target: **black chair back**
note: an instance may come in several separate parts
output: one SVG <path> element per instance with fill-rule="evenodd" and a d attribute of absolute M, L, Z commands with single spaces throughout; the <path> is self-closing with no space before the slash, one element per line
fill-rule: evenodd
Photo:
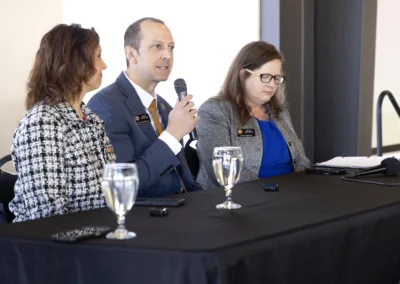
<path fill-rule="evenodd" d="M 199 159 L 197 154 L 197 150 L 190 146 L 190 144 L 195 140 L 191 138 L 190 138 L 185 145 L 184 150 L 185 155 L 187 163 L 192 174 L 194 178 L 195 179 L 196 179 L 199 171 L 199 166 L 200 164 Z"/>
<path fill-rule="evenodd" d="M 9 202 L 14 198 L 14 185 L 17 179 L 17 175 L 1 170 L 1 167 L 8 162 L 11 161 L 11 155 L 8 155 L 0 159 L 0 202 L 3 206 L 4 212 L 6 219 L 7 222 L 12 222 L 15 216 L 11 213 L 8 207 Z"/>

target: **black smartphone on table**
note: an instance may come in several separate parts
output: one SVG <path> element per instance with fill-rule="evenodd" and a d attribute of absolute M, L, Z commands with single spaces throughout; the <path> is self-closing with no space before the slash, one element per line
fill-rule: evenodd
<path fill-rule="evenodd" d="M 342 168 L 336 168 L 318 167 L 312 167 L 310 168 L 306 168 L 305 171 L 306 174 L 316 174 L 335 175 L 339 175 L 346 174 L 347 172 L 347 170 Z"/>
<path fill-rule="evenodd" d="M 73 243 L 80 241 L 102 237 L 112 230 L 108 227 L 94 226 L 85 226 L 83 227 L 77 228 L 61 232 L 56 233 L 51 235 L 51 240 L 58 242 Z"/>
<path fill-rule="evenodd" d="M 163 207 L 178 207 L 184 205 L 186 199 L 182 198 L 136 198 L 135 204 L 133 205 L 138 206 L 156 206 Z"/>

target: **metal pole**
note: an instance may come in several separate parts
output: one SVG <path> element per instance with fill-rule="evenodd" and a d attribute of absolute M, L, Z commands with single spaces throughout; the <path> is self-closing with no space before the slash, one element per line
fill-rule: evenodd
<path fill-rule="evenodd" d="M 388 96 L 390 101 L 395 109 L 399 117 L 400 117 L 400 108 L 392 93 L 391 92 L 386 90 L 386 91 L 381 92 L 381 93 L 378 98 L 376 109 L 377 132 L 377 156 L 382 156 L 382 106 L 383 100 L 385 96 Z"/>

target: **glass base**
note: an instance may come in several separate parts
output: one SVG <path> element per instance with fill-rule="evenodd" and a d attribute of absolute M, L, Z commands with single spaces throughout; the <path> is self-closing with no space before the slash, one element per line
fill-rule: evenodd
<path fill-rule="evenodd" d="M 136 237 L 136 233 L 125 230 L 122 230 L 118 229 L 114 231 L 107 234 L 106 237 L 108 239 L 114 239 L 121 240 L 130 239 Z"/>
<path fill-rule="evenodd" d="M 224 201 L 226 202 L 217 205 L 216 208 L 217 209 L 226 209 L 230 210 L 233 209 L 237 209 L 241 208 L 241 205 L 233 202 L 231 201 Z"/>

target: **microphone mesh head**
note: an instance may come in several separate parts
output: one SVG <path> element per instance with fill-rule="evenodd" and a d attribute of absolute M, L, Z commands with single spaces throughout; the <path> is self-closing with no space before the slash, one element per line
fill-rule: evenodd
<path fill-rule="evenodd" d="M 386 170 L 384 173 L 384 175 L 392 176 L 400 173 L 400 162 L 398 159 L 394 158 L 385 158 L 381 163 L 382 166 L 386 168 Z"/>
<path fill-rule="evenodd" d="M 185 80 L 181 78 L 174 80 L 174 84 L 175 90 L 178 95 L 182 92 L 188 93 L 187 92 L 187 88 Z"/>

